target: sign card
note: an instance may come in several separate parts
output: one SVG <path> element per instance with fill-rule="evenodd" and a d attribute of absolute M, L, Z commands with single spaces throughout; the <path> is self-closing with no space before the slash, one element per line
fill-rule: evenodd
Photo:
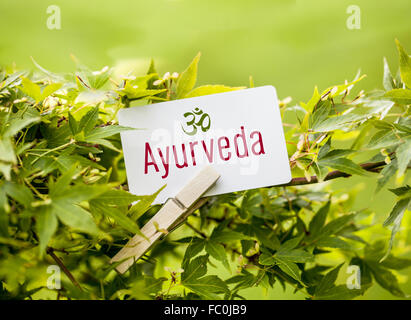
<path fill-rule="evenodd" d="M 205 195 L 215 195 L 287 183 L 291 180 L 291 174 L 276 92 L 273 86 L 259 87 L 209 95 L 122 109 L 118 116 L 120 125 L 132 127 L 138 129 L 121 132 L 121 138 L 130 193 L 138 195 L 151 194 L 166 185 L 156 199 L 155 203 L 163 203 L 169 198 L 174 197 L 183 186 L 205 166 L 212 166 L 222 177 Z"/>

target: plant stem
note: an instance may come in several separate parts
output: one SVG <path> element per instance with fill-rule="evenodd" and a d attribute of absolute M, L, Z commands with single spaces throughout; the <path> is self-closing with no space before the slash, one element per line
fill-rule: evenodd
<path fill-rule="evenodd" d="M 46 251 L 55 261 L 67 276 L 73 284 L 81 290 L 82 290 L 81 286 L 80 285 L 71 273 L 64 264 L 61 259 L 57 257 L 54 253 L 54 248 L 48 247 Z"/>
<path fill-rule="evenodd" d="M 71 140 L 67 143 L 59 146 L 55 148 L 51 149 L 44 153 L 39 156 L 31 162 L 31 166 L 32 165 L 38 160 L 42 157 L 52 152 L 57 151 L 63 149 L 72 144 L 76 142 L 73 138 L 72 140 Z"/>
<path fill-rule="evenodd" d="M 311 178 L 309 182 L 306 177 L 300 177 L 294 178 L 288 183 L 280 186 L 295 186 L 311 184 L 319 183 L 319 180 L 317 176 L 311 176 Z M 359 165 L 365 170 L 371 172 L 379 172 L 381 168 L 380 167 L 384 166 L 387 164 L 383 161 L 379 161 L 381 162 L 371 163 L 366 163 Z M 328 173 L 326 177 L 325 177 L 323 181 L 326 181 L 342 177 L 349 177 L 352 175 L 338 170 L 336 170 Z"/>
<path fill-rule="evenodd" d="M 205 239 L 207 238 L 207 235 L 192 225 L 188 222 L 186 220 L 185 224 L 191 229 Z"/>

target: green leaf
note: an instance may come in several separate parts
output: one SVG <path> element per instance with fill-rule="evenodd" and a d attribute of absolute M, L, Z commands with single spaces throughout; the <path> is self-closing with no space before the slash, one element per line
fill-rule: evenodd
<path fill-rule="evenodd" d="M 301 249 L 285 250 L 280 248 L 280 250 L 275 253 L 274 258 L 276 259 L 278 258 L 282 260 L 286 260 L 291 262 L 302 263 L 310 262 L 314 261 L 314 255 L 305 251 L 305 250 Z"/>
<path fill-rule="evenodd" d="M 83 209 L 83 208 L 68 201 L 62 200 L 58 200 L 56 201 L 52 201 L 52 205 L 53 211 L 64 224 L 77 230 L 94 235 L 101 235 L 101 231 L 97 227 L 90 213 Z"/>
<path fill-rule="evenodd" d="M 398 166 L 397 165 L 397 159 L 394 159 L 381 170 L 379 178 L 377 182 L 377 184 L 376 193 L 380 191 L 388 182 L 389 180 L 397 171 Z"/>
<path fill-rule="evenodd" d="M 76 163 L 70 169 L 60 176 L 54 184 L 49 186 L 49 194 L 51 198 L 57 197 L 61 195 L 64 197 L 65 191 L 66 191 L 73 180 L 73 178 L 79 170 Z"/>
<path fill-rule="evenodd" d="M 386 97 L 395 102 L 401 104 L 410 104 L 411 102 L 411 90 L 407 89 L 394 89 L 385 93 L 384 97 Z"/>
<path fill-rule="evenodd" d="M 236 285 L 232 291 L 236 291 L 242 289 L 246 289 L 251 287 L 255 285 L 256 281 L 256 277 L 252 274 L 244 269 L 242 269 L 241 274 L 236 275 L 226 280 L 226 284 L 233 284 L 235 283 Z"/>
<path fill-rule="evenodd" d="M 400 144 L 400 145 L 396 150 L 396 155 L 398 163 L 398 176 L 402 176 L 405 172 L 411 160 L 411 139 L 407 139 L 404 143 Z"/>
<path fill-rule="evenodd" d="M 337 237 L 325 237 L 320 239 L 316 242 L 316 246 L 320 247 L 337 248 L 345 250 L 350 250 L 352 249 L 350 245 L 345 241 Z"/>
<path fill-rule="evenodd" d="M 124 190 L 118 189 L 111 189 L 100 195 L 96 200 L 107 205 L 127 206 L 131 203 L 135 201 L 140 200 L 142 196 L 137 196 L 130 193 Z"/>
<path fill-rule="evenodd" d="M 401 78 L 402 80 L 408 88 L 411 88 L 411 59 L 410 57 L 397 39 L 396 38 L 396 43 L 400 58 L 400 66 Z"/>
<path fill-rule="evenodd" d="M 9 118 L 7 125 L 0 127 L 0 132 L 2 132 L 3 137 L 12 137 L 25 128 L 32 124 L 40 121 L 40 116 L 38 112 L 34 109 L 30 109 L 26 111 L 20 111 L 16 112 L 13 116 Z"/>
<path fill-rule="evenodd" d="M 245 89 L 245 87 L 230 87 L 222 85 L 205 85 L 196 88 L 192 90 L 183 97 L 186 98 L 201 96 L 219 93 L 228 92 L 238 90 Z"/>
<path fill-rule="evenodd" d="M 278 251 L 280 252 L 284 251 L 288 251 L 293 249 L 296 248 L 303 238 L 304 236 L 304 234 L 303 233 L 298 236 L 294 238 L 288 240 L 281 244 L 281 246 Z"/>
<path fill-rule="evenodd" d="M 16 158 L 13 145 L 10 138 L 5 138 L 1 139 L 0 137 L 0 160 L 6 162 L 16 163 Z"/>
<path fill-rule="evenodd" d="M 9 235 L 8 227 L 9 225 L 9 219 L 6 210 L 7 205 L 8 205 L 7 201 L 7 197 L 3 187 L 0 184 L 0 237 L 8 237 Z"/>
<path fill-rule="evenodd" d="M 401 222 L 401 219 L 405 211 L 408 207 L 411 202 L 411 197 L 403 199 L 402 199 L 398 201 L 392 210 L 389 216 L 385 221 L 383 225 L 388 226 L 392 224 L 397 224 Z"/>
<path fill-rule="evenodd" d="M 41 126 L 40 129 L 41 133 L 42 133 L 44 138 L 47 143 L 47 147 L 50 148 L 56 148 L 66 143 L 68 143 L 71 135 L 71 131 L 69 126 L 64 123 L 60 127 L 48 126 Z"/>
<path fill-rule="evenodd" d="M 315 296 L 316 301 L 317 300 L 347 300 L 352 299 L 362 294 L 363 292 L 362 290 L 358 289 L 350 289 L 345 285 L 339 285 L 331 288 L 327 291 L 321 294 Z"/>
<path fill-rule="evenodd" d="M 397 279 L 394 274 L 390 271 L 386 269 L 381 267 L 378 263 L 374 262 L 367 262 L 368 267 L 369 266 L 374 278 L 379 285 L 383 288 L 391 293 L 395 296 L 400 297 L 406 297 L 406 296 L 400 287 Z"/>
<path fill-rule="evenodd" d="M 11 179 L 11 170 L 12 166 L 11 163 L 6 163 L 0 162 L 0 173 L 2 173 L 4 177 L 7 181 L 10 181 Z M 1 145 L 1 141 L 0 143 Z"/>
<path fill-rule="evenodd" d="M 212 240 L 216 242 L 225 243 L 232 241 L 243 240 L 248 239 L 248 237 L 238 232 L 229 230 L 230 231 L 219 230 L 218 231 L 212 234 L 210 238 Z"/>
<path fill-rule="evenodd" d="M 326 121 L 331 109 L 331 104 L 330 100 L 320 100 L 315 107 L 315 108 L 310 116 L 309 121 L 310 126 L 313 130 L 317 130 L 317 129 L 322 123 Z"/>
<path fill-rule="evenodd" d="M 311 112 L 314 108 L 319 102 L 321 98 L 321 96 L 319 93 L 317 85 L 314 90 L 314 92 L 311 98 L 307 104 L 301 103 L 301 107 L 302 105 L 306 111 Z"/>
<path fill-rule="evenodd" d="M 90 167 L 92 168 L 96 168 L 101 170 L 105 170 L 105 168 L 97 163 L 89 159 L 77 154 L 68 155 L 64 154 L 62 154 L 53 160 L 58 164 L 58 167 L 62 173 L 64 173 L 70 169 L 70 168 L 76 164 L 78 164 L 84 168 Z"/>
<path fill-rule="evenodd" d="M 95 211 L 103 215 L 112 219 L 120 226 L 131 233 L 136 234 L 142 235 L 141 231 L 137 224 L 118 208 L 112 206 L 108 206 L 96 200 L 90 201 L 91 211 L 93 212 Z"/>
<path fill-rule="evenodd" d="M 51 79 L 55 81 L 62 81 L 66 80 L 65 77 L 59 74 L 51 72 L 48 70 L 44 68 L 35 61 L 33 57 L 30 57 L 33 63 L 40 71 L 46 75 Z"/>
<path fill-rule="evenodd" d="M 259 262 L 260 264 L 270 266 L 275 264 L 276 262 L 272 254 L 265 252 L 263 252 L 259 257 Z"/>
<path fill-rule="evenodd" d="M 408 185 L 406 185 L 401 187 L 393 189 L 389 189 L 389 191 L 402 198 L 406 198 L 411 197 L 411 187 Z"/>
<path fill-rule="evenodd" d="M 117 125 L 109 125 L 111 126 L 99 127 L 95 128 L 90 131 L 84 136 L 84 140 L 88 142 L 98 141 L 100 139 L 107 138 L 124 131 L 131 130 L 137 130 L 134 128 Z"/>
<path fill-rule="evenodd" d="M 206 255 L 200 256 L 192 260 L 187 260 L 183 261 L 182 267 L 184 270 L 181 277 L 182 282 L 188 283 L 205 275 L 207 271 L 207 264 L 209 256 L 207 253 Z"/>
<path fill-rule="evenodd" d="M 280 242 L 275 233 L 271 231 L 267 232 L 267 230 L 261 229 L 260 230 L 258 227 L 253 230 L 257 238 L 261 243 L 264 246 L 273 250 L 277 250 L 280 246 Z"/>
<path fill-rule="evenodd" d="M 380 263 L 383 267 L 391 269 L 400 270 L 411 267 L 411 259 L 394 257 L 395 256 L 389 255 L 385 260 Z"/>
<path fill-rule="evenodd" d="M 32 193 L 29 188 L 24 185 L 20 184 L 17 184 L 13 182 L 5 182 L 4 185 L 4 191 L 12 198 L 27 208 L 31 206 L 31 204 L 34 200 L 33 194 Z"/>
<path fill-rule="evenodd" d="M 211 240 L 210 240 L 206 242 L 205 249 L 208 254 L 215 259 L 222 262 L 225 267 L 229 270 L 230 270 L 229 263 L 228 263 L 226 251 L 223 245 Z"/>
<path fill-rule="evenodd" d="M 324 206 L 320 208 L 310 222 L 309 227 L 310 236 L 311 235 L 318 235 L 319 231 L 321 230 L 325 223 L 327 215 L 329 211 L 331 203 L 331 201 L 328 201 Z"/>
<path fill-rule="evenodd" d="M 386 227 L 390 225 L 393 225 L 391 232 L 391 235 L 388 249 L 385 255 L 381 260 L 382 261 L 383 261 L 387 258 L 390 253 L 393 246 L 394 241 L 396 233 L 398 232 L 401 224 L 402 219 L 406 209 L 407 209 L 411 202 L 411 197 L 407 197 L 409 198 L 400 199 L 396 204 L 392 210 L 389 216 L 385 221 L 383 225 Z"/>
<path fill-rule="evenodd" d="M 88 134 L 95 126 L 97 124 L 99 111 L 99 107 L 95 105 L 95 107 L 88 111 L 85 116 L 82 117 L 79 124 L 79 128 L 85 133 L 83 134 Z"/>
<path fill-rule="evenodd" d="M 39 239 L 39 253 L 41 259 L 49 242 L 52 237 L 57 229 L 58 223 L 57 218 L 51 206 L 42 206 L 38 208 L 35 216 L 36 222 L 36 226 Z"/>
<path fill-rule="evenodd" d="M 78 203 L 82 201 L 90 200 L 96 198 L 100 196 L 110 188 L 105 185 L 83 185 L 79 184 L 81 185 L 76 185 L 66 189 L 65 191 L 53 196 L 53 200 L 63 199 L 74 203 Z"/>
<path fill-rule="evenodd" d="M 287 260 L 280 257 L 274 257 L 275 261 L 280 269 L 288 275 L 292 277 L 294 279 L 300 282 L 301 282 L 301 274 L 300 270 L 297 265 L 293 262 Z"/>
<path fill-rule="evenodd" d="M 42 99 L 41 89 L 39 85 L 36 84 L 29 79 L 25 77 L 21 77 L 23 86 L 21 89 L 24 93 L 33 98 L 36 102 L 40 102 Z"/>
<path fill-rule="evenodd" d="M 328 138 L 324 144 L 325 145 L 322 145 L 318 153 L 318 159 L 320 159 L 326 155 L 327 154 L 328 154 L 331 148 L 331 138 Z"/>
<path fill-rule="evenodd" d="M 384 64 L 384 68 L 383 83 L 384 89 L 387 91 L 392 90 L 395 86 L 391 72 L 386 58 L 384 56 L 384 61 L 383 59 Z"/>
<path fill-rule="evenodd" d="M 322 279 L 316 288 L 315 292 L 315 296 L 320 296 L 325 294 L 335 286 L 334 284 L 337 278 L 339 272 L 344 262 L 328 272 Z"/>
<path fill-rule="evenodd" d="M 99 89 L 104 86 L 104 85 L 109 79 L 110 74 L 111 70 L 107 67 L 105 67 L 101 70 L 95 71 L 90 70 L 87 66 L 77 63 L 76 81 L 80 89 Z M 81 80 L 80 82 L 79 77 Z"/>
<path fill-rule="evenodd" d="M 129 215 L 135 220 L 136 220 L 146 212 L 151 206 L 154 201 L 157 197 L 160 192 L 167 186 L 165 185 L 164 185 L 152 195 L 141 196 L 139 197 L 139 201 L 131 207 L 129 211 Z"/>
<path fill-rule="evenodd" d="M 356 214 L 348 214 L 331 221 L 327 224 L 325 226 L 320 232 L 320 236 L 323 237 L 329 236 L 337 233 L 347 225 L 353 221 Z"/>
<path fill-rule="evenodd" d="M 342 158 L 355 152 L 355 150 L 345 149 L 336 149 L 332 150 L 323 156 L 322 154 L 320 158 L 320 153 L 318 159 L 322 161 L 325 160 L 325 161 L 329 161 L 337 159 Z"/>
<path fill-rule="evenodd" d="M 205 246 L 206 241 L 203 239 L 197 238 L 193 238 L 186 250 L 184 256 L 183 261 L 189 260 L 193 258 L 203 250 Z"/>
<path fill-rule="evenodd" d="M 79 131 L 78 123 L 77 122 L 70 112 L 68 113 L 69 123 L 70 129 L 73 135 L 76 135 Z"/>
<path fill-rule="evenodd" d="M 150 59 L 150 63 L 149 68 L 147 72 L 147 75 L 153 74 L 157 74 L 157 72 L 155 66 L 154 59 Z"/>
<path fill-rule="evenodd" d="M 195 85 L 197 78 L 198 63 L 201 55 L 199 52 L 196 56 L 187 68 L 187 69 L 182 72 L 179 77 L 177 82 L 176 93 L 178 99 L 186 97 L 184 96 L 193 89 Z"/>
<path fill-rule="evenodd" d="M 348 174 L 355 175 L 369 176 L 371 174 L 365 170 L 359 165 L 355 163 L 351 160 L 343 158 L 336 158 L 338 159 L 328 160 L 326 159 L 319 161 L 319 164 L 333 168 Z"/>
<path fill-rule="evenodd" d="M 200 279 L 196 279 L 195 281 L 187 282 L 188 281 L 182 282 L 184 286 L 189 289 L 200 295 L 202 298 L 212 300 L 221 299 L 217 294 L 222 293 L 226 293 L 229 291 L 225 282 L 215 275 L 210 275 L 204 277 Z"/>
<path fill-rule="evenodd" d="M 103 139 L 95 139 L 97 138 L 93 139 L 92 143 L 98 144 L 106 147 L 117 152 L 121 152 L 121 150 L 115 147 L 110 141 Z"/>
<path fill-rule="evenodd" d="M 356 114 L 352 112 L 347 114 L 332 116 L 325 118 L 323 116 L 320 118 L 313 124 L 312 129 L 317 132 L 327 132 L 345 128 L 349 126 L 356 121 L 362 120 L 365 116 L 361 114 Z"/>
<path fill-rule="evenodd" d="M 372 149 L 378 149 L 383 148 L 392 147 L 402 142 L 403 142 L 403 138 L 407 138 L 411 135 L 407 134 L 396 133 L 392 130 L 382 130 L 378 132 L 370 139 L 370 140 L 366 146 L 367 148 Z"/>
<path fill-rule="evenodd" d="M 48 85 L 44 88 L 41 96 L 41 100 L 43 100 L 47 97 L 54 93 L 54 92 L 58 90 L 62 87 L 62 83 L 53 83 L 49 85 Z"/>

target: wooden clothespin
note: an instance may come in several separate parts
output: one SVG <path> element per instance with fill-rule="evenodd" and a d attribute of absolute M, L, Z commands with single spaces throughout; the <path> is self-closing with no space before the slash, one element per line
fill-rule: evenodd
<path fill-rule="evenodd" d="M 109 261 L 112 263 L 122 261 L 115 269 L 122 274 L 126 272 L 141 256 L 143 256 L 164 233 L 170 231 L 183 221 L 191 213 L 206 202 L 199 198 L 217 181 L 221 175 L 209 166 L 203 169 L 173 198 L 169 198 L 158 212 L 140 231 L 147 237 L 145 238 L 137 234 Z"/>

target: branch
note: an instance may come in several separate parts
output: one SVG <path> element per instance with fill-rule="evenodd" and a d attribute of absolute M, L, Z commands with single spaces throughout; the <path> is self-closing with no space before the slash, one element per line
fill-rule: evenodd
<path fill-rule="evenodd" d="M 316 176 L 311 176 L 310 182 L 306 177 L 300 177 L 294 178 L 288 183 L 280 186 L 297 186 L 301 185 L 314 184 L 319 182 L 318 177 Z M 371 163 L 366 163 L 359 165 L 365 170 L 371 172 L 378 172 L 383 168 L 380 168 L 384 166 L 387 164 L 383 161 L 379 161 L 381 162 Z M 326 181 L 342 177 L 349 177 L 352 175 L 338 170 L 336 170 L 328 173 L 326 177 L 325 177 L 323 181 Z"/>
<path fill-rule="evenodd" d="M 50 247 L 48 247 L 46 251 L 55 261 L 67 276 L 73 284 L 81 290 L 82 290 L 81 286 L 80 285 L 71 273 L 64 264 L 61 259 L 57 257 L 54 253 L 55 249 Z"/>
<path fill-rule="evenodd" d="M 201 231 L 199 230 L 188 222 L 186 220 L 185 224 L 196 233 L 200 235 L 202 238 L 207 239 L 207 235 Z"/>

